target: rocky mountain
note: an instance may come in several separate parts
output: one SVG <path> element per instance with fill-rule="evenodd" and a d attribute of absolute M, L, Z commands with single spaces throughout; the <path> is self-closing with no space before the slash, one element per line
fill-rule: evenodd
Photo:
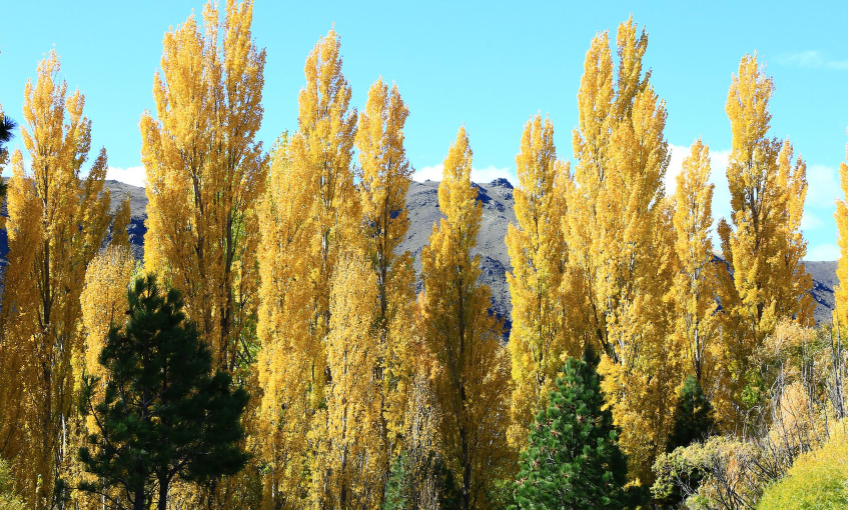
<path fill-rule="evenodd" d="M 513 187 L 506 179 L 498 179 L 489 183 L 476 185 L 483 209 L 482 223 L 477 246 L 473 253 L 481 255 L 481 272 L 480 281 L 492 289 L 492 310 L 506 319 L 508 327 L 511 307 L 505 273 L 510 270 L 510 264 L 504 240 L 509 223 L 515 221 Z M 406 238 L 400 246 L 401 251 L 409 250 L 415 258 L 416 269 L 421 270 L 420 254 L 428 239 L 433 227 L 442 217 L 438 203 L 438 181 L 412 182 L 407 197 L 407 203 L 411 226 Z M 105 182 L 112 194 L 112 213 L 124 195 L 129 194 L 131 201 L 132 220 L 129 231 L 134 254 L 139 260 L 143 255 L 147 199 L 144 189 L 116 181 L 111 180 Z M 814 281 L 812 293 L 816 301 L 815 318 L 817 322 L 829 322 L 834 304 L 833 290 L 836 283 L 836 261 L 810 261 L 805 264 Z M 5 230 L 0 230 L 0 256 L 4 265 L 8 246 Z"/>

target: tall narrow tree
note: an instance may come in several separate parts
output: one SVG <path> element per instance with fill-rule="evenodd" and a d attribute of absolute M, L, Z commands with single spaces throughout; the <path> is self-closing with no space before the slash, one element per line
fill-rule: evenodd
<path fill-rule="evenodd" d="M 511 404 L 511 426 L 509 436 L 511 444 L 519 449 L 526 443 L 532 419 L 538 411 L 547 407 L 547 397 L 555 386 L 556 375 L 561 368 L 563 356 L 579 355 L 579 339 L 569 332 L 566 320 L 570 315 L 567 299 L 562 291 L 571 289 L 563 285 L 567 264 L 567 251 L 561 226 L 566 210 L 565 195 L 570 185 L 570 166 L 558 160 L 553 139 L 554 130 L 552 122 L 537 115 L 524 126 L 520 153 L 515 157 L 519 186 L 514 193 L 517 225 L 511 223 L 505 240 L 513 270 L 507 276 L 513 308 L 509 347 L 511 355 L 513 390 Z"/>
<path fill-rule="evenodd" d="M 339 259 L 332 281 L 330 306 L 331 316 L 326 344 L 328 372 L 333 376 L 326 389 L 326 409 L 320 410 L 316 419 L 320 441 L 312 463 L 314 475 L 311 493 L 315 508 L 351 508 L 376 509 L 380 507 L 388 462 L 385 430 L 383 422 L 383 382 L 378 368 L 385 355 L 385 345 L 381 340 L 381 331 L 375 327 L 374 320 L 379 314 L 380 301 L 377 278 L 362 253 L 346 252 Z"/>
<path fill-rule="evenodd" d="M 844 256 L 848 253 L 848 201 L 848 163 L 842 162 L 840 166 L 840 183 L 844 198 L 837 201 L 835 216 L 838 232 L 838 243 L 841 255 L 838 262 L 837 273 L 839 284 L 834 290 L 835 298 L 834 324 L 838 323 L 840 327 L 848 326 L 848 257 Z M 848 146 L 846 146 L 846 154 L 848 154 Z"/>
<path fill-rule="evenodd" d="M 727 270 L 720 272 L 721 301 L 724 312 L 724 349 L 729 360 L 725 368 L 729 391 L 725 398 L 715 403 L 719 420 L 731 427 L 740 415 L 735 410 L 755 402 L 744 402 L 751 369 L 750 356 L 771 332 L 781 318 L 793 319 L 804 325 L 812 325 L 814 304 L 811 294 L 812 280 L 801 262 L 807 250 L 800 226 L 807 186 L 805 162 L 799 158 L 793 162 L 793 148 L 789 142 L 767 137 L 771 118 L 768 106 L 774 88 L 772 79 L 764 74 L 756 55 L 743 57 L 729 90 L 726 108 L 732 131 L 732 151 L 727 171 L 731 200 L 731 218 L 720 220 L 718 230 L 723 255 L 727 263 Z"/>
<path fill-rule="evenodd" d="M 67 83 L 59 80 L 60 62 L 55 50 L 39 63 L 36 82 L 27 82 L 24 97 L 22 140 L 31 160 L 31 171 L 25 171 L 22 151 L 15 150 L 11 159 L 13 173 L 8 193 L 9 264 L 6 271 L 0 330 L 2 334 L 0 341 L 0 412 L 5 414 L 0 421 L 0 445 L 2 456 L 12 460 L 20 492 L 34 509 L 48 506 L 58 468 L 67 453 L 63 439 L 73 408 L 74 377 L 72 359 L 82 353 L 82 337 L 79 333 L 80 301 L 86 267 L 100 248 L 108 229 L 109 192 L 104 187 L 107 162 L 105 148 L 101 150 L 85 178 L 83 166 L 89 155 L 91 139 L 91 121 L 83 115 L 84 97 L 78 90 L 69 95 Z"/>
<path fill-rule="evenodd" d="M 332 376 L 327 365 L 326 339 L 331 319 L 330 300 L 332 276 L 342 249 L 356 249 L 361 241 L 359 207 L 351 164 L 357 117 L 348 109 L 351 92 L 343 73 L 339 37 L 332 30 L 315 45 L 305 64 L 306 84 L 299 97 L 299 129 L 292 137 L 284 136 L 273 153 L 266 197 L 260 211 L 262 227 L 260 248 L 261 298 L 258 331 L 261 347 L 259 355 L 259 381 L 263 389 L 262 416 L 264 458 L 268 464 L 265 490 L 266 498 L 274 508 L 302 508 L 308 495 L 310 452 L 318 451 L 315 413 L 325 405 L 325 386 Z"/>
<path fill-rule="evenodd" d="M 265 51 L 257 48 L 252 39 L 253 0 L 227 0 L 223 21 L 215 3 L 206 3 L 203 12 L 204 29 L 200 29 L 193 14 L 184 24 L 164 35 L 161 71 L 156 73 L 153 90 L 157 117 L 146 111 L 141 118 L 142 158 L 147 177 L 148 217 L 145 244 L 145 269 L 161 273 L 184 295 L 186 310 L 212 348 L 215 366 L 231 372 L 250 358 L 251 330 L 257 307 L 255 257 L 258 240 L 258 222 L 255 210 L 265 179 L 267 157 L 255 137 L 263 117 L 262 96 Z"/>
<path fill-rule="evenodd" d="M 676 178 L 674 225 L 676 234 L 675 248 L 680 265 L 680 269 L 674 280 L 674 287 L 670 296 L 676 306 L 676 322 L 674 334 L 688 365 L 686 371 L 694 376 L 699 384 L 705 385 L 713 381 L 714 359 L 720 350 L 719 339 L 719 319 L 716 315 L 718 307 L 717 294 L 717 265 L 710 236 L 713 221 L 711 208 L 714 185 L 710 183 L 710 158 L 709 149 L 699 138 L 691 147 L 689 156 L 684 159 L 681 173 Z"/>
<path fill-rule="evenodd" d="M 640 35 L 632 18 L 619 26 L 617 40 L 619 63 L 615 78 L 607 32 L 595 36 L 588 52 L 578 95 L 579 123 L 572 140 L 577 161 L 573 190 L 568 197 L 568 214 L 564 225 L 569 252 L 569 264 L 580 277 L 575 292 L 582 292 L 583 341 L 594 343 L 603 354 L 598 372 L 603 376 L 602 386 L 612 410 L 616 425 L 621 428 L 620 446 L 628 457 L 633 478 L 649 478 L 654 457 L 664 450 L 664 440 L 671 425 L 674 390 L 679 380 L 668 358 L 672 358 L 666 339 L 671 329 L 671 306 L 665 299 L 675 271 L 671 214 L 664 196 L 663 180 L 669 160 L 667 143 L 663 136 L 667 112 L 664 104 L 650 84 L 650 71 L 642 73 L 642 59 L 649 41 L 644 29 Z"/>
<path fill-rule="evenodd" d="M 446 217 L 433 227 L 428 246 L 421 253 L 424 294 L 422 300 L 422 334 L 439 367 L 434 377 L 435 394 L 441 413 L 441 443 L 448 466 L 454 471 L 461 497 L 459 507 L 463 510 L 487 508 L 487 497 L 499 472 L 510 459 L 505 436 L 508 417 L 508 361 L 506 349 L 501 343 L 502 325 L 489 311 L 490 293 L 488 287 L 477 283 L 480 272 L 480 255 L 472 257 L 469 251 L 476 246 L 482 212 L 477 189 L 470 181 L 472 154 L 466 132 L 462 127 L 445 160 L 443 179 L 439 187 L 439 208 Z"/>
<path fill-rule="evenodd" d="M 375 326 L 379 334 L 381 356 L 373 367 L 382 383 L 382 394 L 383 443 L 387 449 L 384 468 L 387 477 L 392 456 L 398 452 L 405 425 L 406 404 L 415 368 L 411 360 L 412 324 L 414 317 L 415 302 L 414 285 L 415 276 L 410 253 L 395 253 L 406 236 L 409 226 L 406 197 L 411 181 L 412 168 L 405 155 L 403 129 L 409 112 L 395 84 L 390 90 L 381 78 L 370 87 L 365 110 L 360 114 L 356 140 L 361 170 L 359 191 L 362 213 L 366 254 L 376 275 L 379 303 Z"/>

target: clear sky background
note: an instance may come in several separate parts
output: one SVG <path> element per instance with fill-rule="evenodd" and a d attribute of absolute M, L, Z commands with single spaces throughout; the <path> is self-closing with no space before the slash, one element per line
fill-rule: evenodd
<path fill-rule="evenodd" d="M 264 97 L 265 115 L 260 137 L 269 146 L 284 129 L 296 130 L 298 92 L 304 83 L 303 64 L 309 51 L 334 23 L 341 37 L 345 72 L 353 89 L 353 106 L 363 107 L 368 87 L 380 76 L 397 84 L 411 111 L 406 130 L 408 155 L 420 179 L 439 179 L 440 165 L 461 123 L 466 125 L 474 152 L 475 181 L 506 177 L 515 182 L 515 156 L 524 122 L 536 112 L 548 113 L 555 124 L 559 153 L 571 159 L 571 132 L 577 121 L 576 97 L 585 53 L 596 31 L 614 30 L 632 11 L 636 22 L 648 28 L 650 42 L 645 60 L 658 94 L 666 100 L 669 113 L 666 136 L 673 149 L 669 186 L 687 148 L 700 135 L 711 145 L 716 192 L 714 214 L 719 218 L 729 210 L 724 171 L 731 136 L 724 106 L 731 77 L 743 55 L 757 50 L 777 86 L 772 102 L 772 136 L 789 137 L 808 163 L 809 190 L 803 228 L 809 241 L 808 260 L 831 260 L 837 258 L 834 199 L 841 198 L 837 166 L 845 159 L 848 119 L 848 49 L 844 37 L 848 2 L 624 2 L 620 1 L 568 2 L 469 1 L 381 2 L 256 0 L 253 31 L 258 46 L 267 48 Z M 93 121 L 93 148 L 107 147 L 111 178 L 141 184 L 139 118 L 144 109 L 153 107 L 152 80 L 160 59 L 163 33 L 202 10 L 202 0 L 20 1 L 2 0 L 0 10 L 0 102 L 7 114 L 19 120 L 26 79 L 34 76 L 39 58 L 56 45 L 69 86 L 80 88 L 86 94 L 86 113 Z"/>

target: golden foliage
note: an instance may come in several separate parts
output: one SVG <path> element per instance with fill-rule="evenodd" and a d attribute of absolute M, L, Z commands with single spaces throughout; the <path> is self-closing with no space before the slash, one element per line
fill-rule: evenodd
<path fill-rule="evenodd" d="M 414 272 L 411 255 L 407 252 L 400 254 L 395 253 L 406 236 L 409 226 L 406 197 L 411 181 L 412 168 L 406 157 L 403 130 L 409 112 L 395 84 L 390 90 L 381 78 L 370 87 L 365 110 L 360 114 L 356 139 L 361 170 L 358 186 L 366 255 L 376 276 L 379 304 L 375 317 L 375 326 L 379 333 L 379 356 L 372 367 L 381 381 L 383 432 L 381 441 L 386 452 L 382 457 L 382 471 L 369 483 L 380 484 L 384 473 L 389 473 L 392 454 L 400 451 L 411 384 L 416 369 L 410 346 L 414 339 L 413 325 L 415 309 Z"/>
<path fill-rule="evenodd" d="M 128 305 L 127 298 L 127 290 L 135 270 L 135 260 L 127 247 L 111 245 L 93 259 L 86 270 L 84 285 L 80 299 L 85 338 L 84 342 L 85 362 L 85 372 L 91 375 L 103 376 L 103 370 L 98 361 L 100 352 L 105 344 L 106 338 L 112 326 L 122 326 Z"/>
<path fill-rule="evenodd" d="M 116 210 L 113 220 L 112 229 L 112 238 L 110 242 L 112 246 L 129 249 L 130 247 L 129 235 L 127 229 L 131 221 L 131 215 L 130 196 L 127 194 Z"/>
<path fill-rule="evenodd" d="M 616 424 L 622 429 L 620 445 L 629 458 L 632 477 L 649 478 L 653 458 L 662 451 L 671 423 L 675 390 L 680 380 L 673 346 L 666 341 L 672 327 L 672 305 L 665 299 L 677 268 L 671 209 L 664 197 L 663 180 L 669 160 L 667 143 L 663 137 L 667 111 L 649 82 L 650 72 L 642 73 L 642 57 L 647 47 L 647 33 L 638 34 L 632 18 L 619 26 L 617 40 L 619 63 L 615 80 L 608 35 L 605 31 L 594 38 L 587 55 L 578 96 L 579 122 L 572 141 L 578 162 L 574 176 L 575 184 L 567 198 L 568 212 L 564 226 L 569 253 L 569 263 L 581 281 L 567 283 L 583 296 L 582 338 L 599 346 L 604 355 L 598 371 L 604 376 L 602 387 Z"/>
<path fill-rule="evenodd" d="M 838 261 L 837 274 L 839 285 L 834 288 L 835 304 L 835 322 L 842 327 L 848 324 L 848 257 L 844 256 L 848 253 L 848 204 L 845 198 L 836 201 L 836 211 L 834 215 L 837 226 L 837 238 L 841 256 Z M 844 198 L 848 196 L 848 163 L 842 162 L 840 166 L 840 183 Z"/>
<path fill-rule="evenodd" d="M 433 380 L 435 395 L 441 413 L 440 440 L 445 459 L 454 472 L 460 494 L 460 509 L 491 508 L 487 496 L 499 472 L 511 459 L 505 436 L 508 413 L 509 362 L 507 349 L 501 344 L 502 323 L 489 312 L 490 292 L 487 286 L 476 284 L 481 268 L 479 255 L 472 257 L 469 251 L 476 246 L 482 212 L 477 190 L 470 181 L 472 152 L 463 126 L 445 159 L 443 179 L 439 187 L 439 208 L 446 217 L 433 227 L 428 246 L 421 251 L 423 291 L 419 329 L 437 365 Z"/>
<path fill-rule="evenodd" d="M 331 320 L 330 299 L 332 277 L 342 250 L 357 250 L 361 241 L 359 207 L 351 164 L 356 125 L 356 113 L 348 111 L 351 91 L 341 71 L 340 42 L 333 29 L 315 47 L 307 59 L 305 69 L 307 83 L 299 97 L 299 130 L 290 138 L 284 136 L 272 154 L 267 193 L 259 212 L 262 227 L 259 254 L 261 304 L 257 329 L 261 347 L 258 360 L 259 381 L 264 394 L 261 407 L 262 453 L 270 470 L 265 482 L 265 503 L 274 508 L 301 508 L 308 496 L 310 452 L 316 451 L 315 415 L 325 404 L 325 386 L 330 375 L 327 363 L 327 337 Z"/>
<path fill-rule="evenodd" d="M 793 163 L 793 148 L 789 142 L 767 137 L 771 119 L 768 104 L 774 89 L 772 80 L 758 64 L 756 55 L 743 57 L 729 90 L 726 109 L 732 128 L 732 151 L 727 171 L 731 200 L 731 218 L 720 220 L 718 229 L 723 255 L 730 269 L 720 272 L 720 294 L 725 321 L 723 325 L 725 357 L 729 360 L 724 369 L 730 382 L 729 391 L 716 406 L 720 418 L 729 424 L 734 418 L 732 408 L 741 405 L 741 394 L 747 382 L 751 354 L 773 330 L 780 318 L 791 318 L 808 327 L 813 323 L 812 313 L 815 304 L 811 295 L 812 280 L 801 262 L 806 252 L 806 242 L 803 238 L 800 225 L 807 188 L 805 163 L 799 158 Z"/>
<path fill-rule="evenodd" d="M 674 224 L 676 235 L 675 249 L 680 265 L 670 296 L 676 307 L 675 341 L 679 343 L 681 351 L 690 366 L 686 371 L 694 374 L 701 385 L 707 387 L 714 382 L 714 368 L 716 356 L 720 355 L 719 334 L 718 302 L 716 298 L 717 288 L 717 269 L 711 240 L 713 184 L 709 183 L 710 173 L 710 160 L 709 147 L 699 139 L 692 145 L 689 156 L 684 159 L 681 173 L 676 177 Z"/>
<path fill-rule="evenodd" d="M 379 509 L 381 505 L 384 478 L 388 466 L 386 436 L 382 413 L 383 401 L 380 365 L 385 357 L 385 344 L 381 343 L 380 332 L 374 326 L 374 318 L 378 316 L 380 301 L 376 275 L 362 255 L 348 252 L 340 257 L 333 277 L 330 306 L 331 315 L 329 333 L 326 339 L 327 367 L 331 377 L 326 390 L 326 408 L 319 411 L 316 420 L 317 451 L 312 464 L 313 477 L 311 494 L 314 508 L 336 508 Z"/>
<path fill-rule="evenodd" d="M 510 444 L 519 451 L 527 439 L 531 422 L 537 413 L 546 406 L 549 393 L 555 388 L 556 376 L 568 356 L 579 356 L 581 351 L 579 341 L 568 328 L 567 320 L 574 305 L 562 291 L 571 289 L 563 285 L 568 261 L 567 249 L 561 225 L 566 211 L 565 196 L 571 186 L 569 165 L 558 160 L 553 139 L 554 131 L 552 122 L 538 115 L 526 123 L 516 161 L 519 186 L 514 193 L 516 218 L 518 225 L 510 224 L 506 240 L 513 271 L 507 274 L 513 308 L 511 314 L 513 323 L 508 344 L 512 363 L 512 385 Z"/>
<path fill-rule="evenodd" d="M 80 298 L 87 266 L 99 249 L 107 234 L 109 193 L 103 186 L 107 167 L 106 152 L 102 149 L 86 177 L 81 176 L 90 149 L 91 123 L 83 114 L 84 97 L 78 90 L 69 95 L 67 83 L 59 80 L 60 62 L 55 50 L 39 63 L 36 82 L 28 81 L 24 96 L 24 125 L 21 130 L 21 138 L 32 162 L 30 172 L 25 172 L 21 150 L 16 150 L 12 157 L 13 176 L 8 189 L 8 208 L 9 264 L 6 274 L 0 346 L 0 413 L 2 456 L 12 460 L 20 493 L 32 507 L 41 508 L 48 504 L 57 470 L 65 457 L 73 455 L 62 440 L 73 412 L 74 377 L 72 360 L 82 352 L 82 339 L 77 326 L 81 315 Z"/>
<path fill-rule="evenodd" d="M 160 72 L 156 73 L 153 89 L 157 118 L 145 111 L 140 123 L 142 138 L 142 159 L 147 175 L 148 218 L 145 245 L 145 264 L 147 271 L 162 272 L 169 283 L 182 292 L 190 319 L 197 323 L 203 336 L 212 348 L 215 365 L 230 372 L 248 360 L 246 345 L 252 341 L 251 323 L 257 309 L 255 264 L 258 239 L 258 221 L 255 208 L 265 181 L 267 157 L 262 150 L 262 143 L 253 141 L 264 113 L 261 105 L 265 51 L 258 49 L 251 39 L 253 1 L 227 0 L 223 21 L 215 4 L 207 3 L 203 11 L 203 32 L 192 14 L 184 24 L 165 34 Z"/>

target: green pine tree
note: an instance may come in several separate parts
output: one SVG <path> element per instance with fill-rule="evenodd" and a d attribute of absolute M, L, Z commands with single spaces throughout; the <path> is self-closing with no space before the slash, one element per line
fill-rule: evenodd
<path fill-rule="evenodd" d="M 236 473 L 244 467 L 248 456 L 237 446 L 245 434 L 239 421 L 249 398 L 243 389 L 231 390 L 231 376 L 221 371 L 211 374 L 212 362 L 210 349 L 200 341 L 196 327 L 185 319 L 182 300 L 178 291 L 171 289 L 165 296 L 159 290 L 155 277 L 150 276 L 136 281 L 128 296 L 129 300 L 128 321 L 123 329 L 112 328 L 98 361 L 108 370 L 104 387 L 97 378 L 86 377 L 80 403 L 81 413 L 94 416 L 97 430 L 88 437 L 88 446 L 80 448 L 78 455 L 86 470 L 100 481 L 95 484 L 86 484 L 80 489 L 104 495 L 112 488 L 118 488 L 134 510 L 149 509 L 155 498 L 158 510 L 166 509 L 169 484 L 176 478 L 192 482 L 205 483 L 217 476 Z M 98 395 L 97 388 L 103 388 L 102 395 Z"/>
<path fill-rule="evenodd" d="M 667 443 L 667 453 L 671 453 L 677 448 L 686 447 L 697 441 L 705 441 L 715 426 L 712 407 L 707 399 L 699 382 L 694 375 L 689 375 L 685 381 L 676 406 L 674 427 Z M 665 508 L 677 508 L 683 501 L 685 497 L 680 487 L 676 485 L 663 496 L 658 496 L 654 503 Z M 697 487 L 704 476 L 699 470 L 695 469 L 679 476 L 686 478 L 686 484 L 692 487 Z"/>
<path fill-rule="evenodd" d="M 626 483 L 627 469 L 626 459 L 617 445 L 617 435 L 610 412 L 602 409 L 604 402 L 596 369 L 597 360 L 590 348 L 582 361 L 570 357 L 565 365 L 562 376 L 557 381 L 557 389 L 551 392 L 547 409 L 539 412 L 529 436 L 529 445 L 522 455 L 515 493 L 516 507 L 523 510 L 594 508 L 618 510 L 627 506 L 628 496 L 623 489 Z"/>
<path fill-rule="evenodd" d="M 694 376 L 690 375 L 684 382 L 675 411 L 675 420 L 673 430 L 667 444 L 667 452 L 671 452 L 678 447 L 685 447 L 697 441 L 704 441 L 715 427 L 712 407 L 707 399 L 699 382 Z"/>

